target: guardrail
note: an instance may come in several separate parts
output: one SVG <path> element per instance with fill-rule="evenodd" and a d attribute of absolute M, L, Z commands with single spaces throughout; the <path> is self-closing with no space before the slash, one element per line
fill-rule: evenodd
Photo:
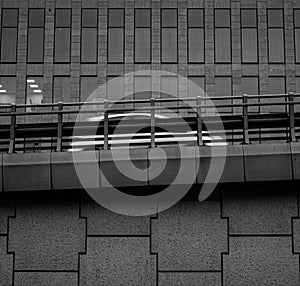
<path fill-rule="evenodd" d="M 115 101 L 104 100 L 95 102 L 79 102 L 36 104 L 12 104 L 0 106 L 0 123 L 5 117 L 10 122 L 0 124 L 0 152 L 5 153 L 47 151 L 63 151 L 67 149 L 75 128 L 81 128 L 87 136 L 91 130 L 97 130 L 97 134 L 103 136 L 103 149 L 109 149 L 109 139 L 119 122 L 108 117 L 110 113 L 128 113 L 134 111 L 138 105 L 140 110 L 149 114 L 149 123 L 142 120 L 126 120 L 122 130 L 123 134 L 127 134 L 132 126 L 143 128 L 147 125 L 147 131 L 150 135 L 149 142 L 149 147 L 157 146 L 157 124 L 182 131 L 184 127 L 180 121 L 174 117 L 164 120 L 157 119 L 156 115 L 170 110 L 175 112 L 180 118 L 184 118 L 189 127 L 195 132 L 196 140 L 198 145 L 204 145 L 203 135 L 206 128 L 204 122 L 212 125 L 222 123 L 226 132 L 226 141 L 230 144 L 245 144 L 269 141 L 283 141 L 294 142 L 300 138 L 300 106 L 300 94 L 291 92 L 287 94 L 250 95 L 222 97 L 169 98 L 157 98 Z M 99 122 L 88 122 L 84 120 L 75 126 L 75 118 L 82 106 L 86 107 L 80 111 L 82 115 L 90 116 L 103 115 L 105 120 Z M 216 116 L 211 110 L 216 107 L 221 116 Z M 44 118 L 44 120 L 32 120 L 37 117 Z M 219 134 L 217 129 L 214 134 Z"/>

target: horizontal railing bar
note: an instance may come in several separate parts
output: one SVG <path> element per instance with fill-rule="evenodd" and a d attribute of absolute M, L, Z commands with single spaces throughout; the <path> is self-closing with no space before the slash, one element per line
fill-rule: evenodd
<path fill-rule="evenodd" d="M 187 97 L 185 98 L 154 98 L 155 102 L 161 103 L 162 102 L 178 102 L 185 101 L 189 102 L 192 101 L 196 101 L 196 97 Z M 123 104 L 146 103 L 150 103 L 150 98 L 148 99 L 143 99 L 121 100 L 116 101 L 108 100 L 108 104 L 114 105 L 115 104 Z M 62 106 L 68 106 L 68 107 L 72 106 L 95 105 L 104 105 L 105 98 L 101 101 L 81 102 L 64 102 Z M 23 108 L 42 107 L 40 108 L 47 107 L 57 107 L 59 103 L 42 103 L 40 104 L 16 104 L 16 108 Z M 286 94 L 263 94 L 261 95 L 248 95 L 249 98 L 256 98 L 260 99 L 267 98 L 286 98 L 290 95 Z M 201 99 L 205 101 L 210 100 L 217 100 L 240 99 L 242 100 L 243 96 L 215 96 L 209 97 L 203 96 Z M 12 107 L 8 104 L 2 105 L 0 103 L 0 109 L 4 109 Z M 299 97 L 300 95 L 299 93 L 294 93 L 294 97 Z"/>

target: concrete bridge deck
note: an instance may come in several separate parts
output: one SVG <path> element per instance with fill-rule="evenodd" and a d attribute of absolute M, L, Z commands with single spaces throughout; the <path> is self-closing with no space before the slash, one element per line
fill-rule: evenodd
<path fill-rule="evenodd" d="M 116 150 L 117 159 L 112 158 L 112 150 L 107 150 L 79 152 L 74 161 L 83 168 L 91 168 L 91 188 L 107 187 L 104 176 L 113 187 L 148 187 L 160 185 L 168 185 L 172 183 L 172 179 L 177 174 L 181 160 L 188 162 L 189 168 L 183 175 L 180 184 L 189 183 L 195 177 L 195 184 L 203 184 L 211 162 L 211 147 L 201 147 L 167 147 L 163 148 L 166 155 L 167 163 L 164 169 L 165 159 L 161 155 L 161 150 L 156 148 L 147 148 L 131 149 L 130 154 L 131 163 L 129 162 L 126 150 Z M 0 189 L 5 192 L 18 191 L 43 191 L 55 189 L 83 189 L 77 176 L 72 153 L 62 152 L 47 153 L 0 154 Z M 224 170 L 220 179 L 220 183 L 296 180 L 300 180 L 300 143 L 288 143 L 245 145 L 237 145 L 227 146 L 227 152 Z M 140 181 L 128 178 L 117 169 L 116 164 L 123 166 L 129 174 L 134 172 L 133 166 L 147 170 Z M 163 168 L 162 172 L 158 178 L 152 180 L 151 168 L 148 168 L 149 164 L 155 164 L 156 169 Z M 221 160 L 223 155 L 219 155 L 216 160 Z M 95 156 L 96 163 L 92 161 Z"/>

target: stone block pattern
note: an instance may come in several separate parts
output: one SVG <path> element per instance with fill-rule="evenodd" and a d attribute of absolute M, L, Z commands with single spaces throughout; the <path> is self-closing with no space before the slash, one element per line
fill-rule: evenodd
<path fill-rule="evenodd" d="M 276 184 L 258 183 L 250 186 L 241 185 L 237 187 L 227 185 L 219 190 L 220 195 L 204 202 L 184 200 L 167 210 L 154 216 L 144 217 L 129 217 L 115 214 L 99 205 L 79 191 L 71 200 L 70 193 L 64 196 L 64 191 L 53 191 L 47 194 L 11 193 L 1 195 L 0 219 L 1 223 L 0 244 L 0 285 L 89 285 L 171 285 L 190 286 L 203 285 L 207 286 L 224 285 L 299 285 L 300 222 L 299 213 L 300 204 L 297 183 L 280 186 L 282 191 L 268 191 L 268 187 L 274 189 Z"/>

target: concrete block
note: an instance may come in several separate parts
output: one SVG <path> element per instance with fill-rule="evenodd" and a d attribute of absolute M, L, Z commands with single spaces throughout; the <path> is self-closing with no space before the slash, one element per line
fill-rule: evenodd
<path fill-rule="evenodd" d="M 150 218 L 143 216 L 135 216 L 137 217 L 121 215 L 108 210 L 91 200 L 89 200 L 82 203 L 81 214 L 83 217 L 87 217 L 87 234 L 90 235 L 150 235 Z"/>
<path fill-rule="evenodd" d="M 87 151 L 85 152 L 78 152 L 74 154 L 66 152 L 55 152 L 51 153 L 51 167 L 52 183 L 53 189 L 71 189 L 94 188 L 99 188 L 99 152 L 93 152 Z M 77 171 L 81 174 L 78 179 Z M 76 164 L 76 170 L 74 165 L 74 164 Z"/>
<path fill-rule="evenodd" d="M 12 282 L 13 274 L 13 255 L 9 254 L 7 254 L 7 237 L 5 236 L 1 236 L 0 239 L 0 284 L 3 285 L 13 285 L 13 280 Z"/>
<path fill-rule="evenodd" d="M 293 237 L 294 249 L 295 253 L 300 253 L 300 221 L 299 216 L 298 218 L 293 220 L 292 224 L 293 230 Z M 299 210 L 300 203 L 299 201 L 298 204 L 298 208 Z"/>
<path fill-rule="evenodd" d="M 14 205 L 12 201 L 9 201 L 3 198 L 1 198 L 0 201 L 0 234 L 7 234 L 8 226 L 8 216 L 13 216 L 14 214 Z"/>
<path fill-rule="evenodd" d="M 148 185 L 148 176 L 147 170 L 148 164 L 147 153 L 147 149 L 143 148 L 139 149 L 132 149 L 128 151 L 124 149 L 106 150 L 100 150 L 100 182 L 102 187 L 111 187 L 109 186 L 118 187 L 143 186 Z"/>
<path fill-rule="evenodd" d="M 51 189 L 50 162 L 50 153 L 27 153 L 23 154 L 3 154 L 3 183 L 4 191 L 26 191 L 47 190 Z"/>
<path fill-rule="evenodd" d="M 15 275 L 15 281 L 14 285 L 17 286 L 40 286 L 38 285 L 57 286 L 62 285 L 66 286 L 70 286 L 77 285 L 78 283 L 78 274 L 76 273 L 71 273 L 55 272 L 16 272 Z"/>
<path fill-rule="evenodd" d="M 183 273 L 185 272 L 179 273 L 174 272 L 172 273 L 159 273 L 159 280 L 158 285 L 161 286 L 196 286 L 200 285 L 211 286 L 220 286 L 222 285 L 221 280 L 221 273 Z"/>
<path fill-rule="evenodd" d="M 9 225 L 8 244 L 9 252 L 15 253 L 15 270 L 31 270 L 66 271 L 78 269 L 78 254 L 85 251 L 85 220 L 79 218 L 79 205 L 75 202 L 63 200 L 37 200 L 33 201 L 24 201 L 17 206 L 16 218 L 9 219 Z"/>
<path fill-rule="evenodd" d="M 252 185 L 241 187 L 227 189 L 222 192 L 223 202 L 222 206 L 223 216 L 229 218 L 229 234 L 259 234 L 263 235 L 278 234 L 288 234 L 292 233 L 291 226 L 291 218 L 297 216 L 297 197 L 296 190 L 290 189 L 286 191 L 285 182 L 261 183 L 262 182 Z"/>
<path fill-rule="evenodd" d="M 242 286 L 251 285 L 284 285 L 286 286 L 299 285 L 299 259 L 298 255 L 293 255 L 292 250 L 292 241 L 290 237 L 230 237 L 230 255 L 223 255 L 223 273 L 224 285 L 238 285 Z"/>
<path fill-rule="evenodd" d="M 262 181 L 285 180 L 292 180 L 292 165 L 290 145 L 282 143 L 283 144 L 267 144 L 247 145 L 243 145 L 245 165 L 245 177 L 246 181 Z"/>
<path fill-rule="evenodd" d="M 156 281 L 156 263 L 155 256 L 151 256 L 149 252 L 149 238 L 141 237 L 87 237 L 87 254 L 80 256 L 80 285 L 85 286 L 94 285 L 98 285 L 100 280 L 102 285 L 144 285 L 146 286 L 155 285 Z"/>
<path fill-rule="evenodd" d="M 3 191 L 3 154 L 0 154 L 0 192 Z"/>
<path fill-rule="evenodd" d="M 226 220 L 221 219 L 220 208 L 220 203 L 216 201 L 194 202 L 186 201 L 181 202 L 169 209 L 158 214 L 158 220 L 153 219 L 152 224 L 152 244 L 151 249 L 153 253 L 158 253 L 158 270 L 179 271 L 200 271 L 221 270 L 221 253 L 227 252 L 227 225 Z"/>
<path fill-rule="evenodd" d="M 293 177 L 295 180 L 299 180 L 300 178 L 300 143 L 290 143 L 291 147 L 292 157 L 293 175 Z"/>
<path fill-rule="evenodd" d="M 244 170 L 243 151 L 242 146 L 235 145 L 231 146 L 226 146 L 226 155 L 224 168 L 220 169 L 224 160 L 224 147 L 213 147 L 216 154 L 212 161 L 212 148 L 207 146 L 202 146 L 197 149 L 196 155 L 198 168 L 197 181 L 198 183 L 203 184 L 207 176 L 210 167 L 216 173 L 215 178 L 221 172 L 221 176 L 219 182 L 223 183 L 228 182 L 244 182 Z"/>
<path fill-rule="evenodd" d="M 164 147 L 162 148 L 157 148 L 149 149 L 148 157 L 150 162 L 149 173 L 149 185 L 160 185 L 181 184 L 193 184 L 196 180 L 196 147 Z"/>

